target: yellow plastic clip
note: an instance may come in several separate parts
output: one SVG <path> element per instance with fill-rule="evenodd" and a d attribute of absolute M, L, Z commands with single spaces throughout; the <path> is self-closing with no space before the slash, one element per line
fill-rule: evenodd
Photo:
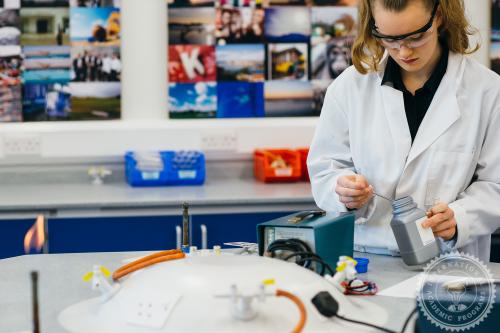
<path fill-rule="evenodd" d="M 111 274 L 111 273 L 106 267 L 102 266 L 100 266 L 100 270 L 101 272 L 106 278 L 110 276 Z"/>
<path fill-rule="evenodd" d="M 267 280 L 263 280 L 262 283 L 262 284 L 266 286 L 273 285 L 275 284 L 275 279 L 265 279 Z"/>
<path fill-rule="evenodd" d="M 83 277 L 83 281 L 87 282 L 91 280 L 94 274 L 93 272 L 87 272 Z"/>
<path fill-rule="evenodd" d="M 106 278 L 110 276 L 111 274 L 111 272 L 104 266 L 100 266 L 99 269 L 101 272 Z M 94 272 L 92 271 L 88 272 L 83 276 L 83 281 L 88 282 L 93 278 L 94 274 Z"/>

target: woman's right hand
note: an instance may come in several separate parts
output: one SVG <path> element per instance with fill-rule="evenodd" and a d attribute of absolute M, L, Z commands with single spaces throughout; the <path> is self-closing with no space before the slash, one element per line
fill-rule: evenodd
<path fill-rule="evenodd" d="M 365 177 L 361 175 L 356 174 L 354 175 L 349 175 L 338 178 L 337 183 L 335 190 L 339 197 L 341 202 L 349 209 L 357 209 L 362 207 L 370 200 L 373 195 L 373 188 L 368 183 Z"/>

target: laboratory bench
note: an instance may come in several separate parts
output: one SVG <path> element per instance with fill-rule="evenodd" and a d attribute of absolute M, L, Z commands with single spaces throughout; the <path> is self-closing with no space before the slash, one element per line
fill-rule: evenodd
<path fill-rule="evenodd" d="M 255 180 L 253 176 L 253 165 L 251 160 L 235 161 L 208 161 L 206 165 L 207 172 L 205 185 L 200 186 L 132 187 L 125 182 L 123 163 L 113 163 L 103 165 L 113 173 L 100 185 L 93 185 L 88 174 L 89 165 L 78 163 L 65 165 L 57 164 L 34 166 L 1 166 L 0 174 L 0 259 L 24 254 L 23 239 L 26 232 L 34 222 L 36 215 L 43 214 L 47 220 L 49 253 L 125 251 L 142 251 L 175 248 L 180 240 L 180 226 L 182 222 L 182 202 L 190 204 L 192 243 L 200 247 L 231 241 L 256 242 L 256 224 L 298 211 L 316 208 L 309 183 L 303 182 L 276 184 L 266 184 Z"/>
<path fill-rule="evenodd" d="M 90 285 L 82 280 L 82 276 L 91 269 L 93 264 L 101 264 L 113 270 L 122 265 L 124 260 L 148 254 L 144 252 L 123 252 L 121 253 L 94 253 L 30 255 L 0 260 L 0 307 L 0 332 L 12 333 L 31 329 L 32 318 L 31 313 L 31 296 L 30 271 L 35 270 L 39 271 L 39 307 L 41 322 L 41 331 L 54 333 L 65 332 L 58 323 L 57 318 L 60 312 L 70 305 L 97 296 L 96 292 L 91 290 Z M 390 287 L 419 273 L 405 268 L 400 257 L 394 257 L 366 254 L 362 255 L 370 259 L 369 269 L 368 273 L 358 275 L 363 279 L 376 282 L 381 290 Z M 389 314 L 388 321 L 384 327 L 397 331 L 401 330 L 404 320 L 416 305 L 416 300 L 408 298 L 397 298 L 385 296 L 367 296 L 362 299 L 375 303 L 387 310 Z M 500 264 L 489 263 L 488 266 L 494 278 L 500 278 Z M 349 332 L 356 332 L 355 327 Z"/>

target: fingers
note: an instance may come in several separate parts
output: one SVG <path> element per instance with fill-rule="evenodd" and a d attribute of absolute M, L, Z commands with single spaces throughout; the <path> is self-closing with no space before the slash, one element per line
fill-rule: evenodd
<path fill-rule="evenodd" d="M 341 187 L 358 190 L 363 190 L 367 187 L 369 186 L 368 183 L 364 177 L 360 175 L 347 175 L 349 176 L 344 176 L 339 178 L 336 184 L 341 186 Z"/>
<path fill-rule="evenodd" d="M 455 218 L 450 220 L 446 220 L 443 222 L 432 228 L 432 231 L 435 233 L 443 231 L 449 229 L 454 229 L 456 226 Z"/>
<path fill-rule="evenodd" d="M 425 228 L 431 228 L 435 236 L 440 237 L 446 240 L 453 238 L 456 232 L 456 228 L 457 224 L 455 219 L 453 210 L 449 208 L 448 204 L 442 203 L 438 203 L 427 212 L 428 219 L 421 224 Z"/>
<path fill-rule="evenodd" d="M 445 211 L 449 209 L 448 205 L 447 204 L 442 202 L 439 202 L 433 206 L 429 211 L 431 214 L 432 215 L 445 212 Z"/>
<path fill-rule="evenodd" d="M 337 194 L 340 196 L 349 197 L 358 197 L 366 195 L 369 191 L 369 189 L 356 189 L 348 188 L 337 185 L 336 189 L 335 189 Z"/>
<path fill-rule="evenodd" d="M 335 192 L 339 195 L 339 199 L 347 208 L 352 209 L 360 208 L 364 205 L 369 201 L 373 194 L 373 189 L 368 183 L 365 177 L 361 175 L 347 175 L 339 178 L 336 185 Z"/>
<path fill-rule="evenodd" d="M 456 230 L 456 228 L 451 228 L 453 229 L 449 229 L 435 233 L 434 234 L 435 236 L 443 238 L 446 241 L 451 239 L 455 236 Z"/>
<path fill-rule="evenodd" d="M 452 210 L 447 207 L 447 208 L 444 212 L 431 215 L 427 220 L 422 223 L 423 228 L 434 228 L 445 221 L 454 219 L 454 214 L 453 210 Z"/>
<path fill-rule="evenodd" d="M 344 203 L 347 208 L 352 209 L 357 209 L 362 207 L 369 201 L 371 197 L 369 197 L 362 199 L 362 200 L 345 203 Z"/>

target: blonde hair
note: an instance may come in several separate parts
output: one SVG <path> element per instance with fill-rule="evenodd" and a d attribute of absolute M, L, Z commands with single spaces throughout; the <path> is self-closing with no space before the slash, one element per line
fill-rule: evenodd
<path fill-rule="evenodd" d="M 398 12 L 404 9 L 411 0 L 359 0 L 359 15 L 358 34 L 352 49 L 352 62 L 359 73 L 364 74 L 378 70 L 378 66 L 383 56 L 385 50 L 372 35 L 372 25 L 373 19 L 372 10 L 372 6 L 375 1 L 379 1 L 386 9 Z M 476 33 L 477 30 L 470 25 L 465 15 L 464 3 L 463 0 L 440 0 L 438 10 L 441 16 L 442 23 L 439 29 L 440 38 L 446 42 L 449 49 L 452 52 L 463 54 L 471 54 L 479 49 L 478 43 L 474 48 L 470 48 L 468 37 Z M 437 0 L 418 0 L 424 2 L 431 12 Z"/>

